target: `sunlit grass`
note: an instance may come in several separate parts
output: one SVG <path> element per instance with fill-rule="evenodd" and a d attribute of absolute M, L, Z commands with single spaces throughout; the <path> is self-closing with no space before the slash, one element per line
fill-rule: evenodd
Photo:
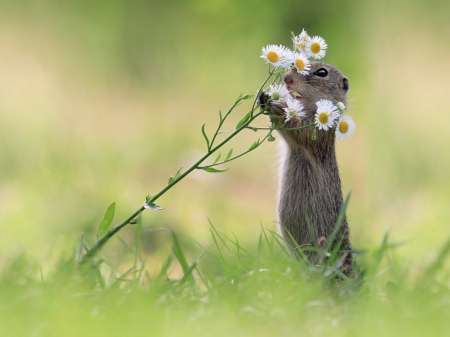
<path fill-rule="evenodd" d="M 172 231 L 162 230 L 171 242 L 172 250 L 159 265 L 158 269 L 150 270 L 146 266 L 157 264 L 142 254 L 139 226 L 135 227 L 137 237 L 130 243 L 122 242 L 122 252 L 115 258 L 106 258 L 77 269 L 74 256 L 59 261 L 54 269 L 45 276 L 41 274 L 39 266 L 23 256 L 14 259 L 2 273 L 0 283 L 2 288 L 0 305 L 2 333 L 11 336 L 33 335 L 37 336 L 114 335 L 125 334 L 169 336 L 178 334 L 203 336 L 218 335 L 294 335 L 300 333 L 310 335 L 332 334 L 339 336 L 358 335 L 360 331 L 369 336 L 399 336 L 445 335 L 450 332 L 448 326 L 450 293 L 443 263 L 448 257 L 450 243 L 446 244 L 436 258 L 418 274 L 411 278 L 412 266 L 405 267 L 394 258 L 398 245 L 389 241 L 387 233 L 376 248 L 362 252 L 356 258 L 359 272 L 351 279 L 338 281 L 331 267 L 310 266 L 289 253 L 278 236 L 267 229 L 261 229 L 258 241 L 243 246 L 237 236 L 229 237 L 219 232 L 211 225 L 211 245 L 207 247 L 196 246 L 187 252 L 185 242 Z"/>

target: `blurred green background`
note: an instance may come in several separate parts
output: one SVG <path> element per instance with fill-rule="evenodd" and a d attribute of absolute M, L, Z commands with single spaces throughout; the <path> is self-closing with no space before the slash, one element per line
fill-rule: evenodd
<path fill-rule="evenodd" d="M 205 122 L 210 133 L 217 124 L 219 110 L 227 110 L 240 93 L 255 93 L 267 73 L 265 64 L 259 57 L 261 48 L 268 44 L 290 45 L 290 31 L 299 34 L 304 27 L 310 35 L 323 35 L 329 46 L 325 61 L 335 65 L 350 79 L 349 112 L 357 123 L 356 133 L 351 139 L 337 143 L 344 193 L 353 188 L 349 217 L 355 249 L 366 249 L 378 243 L 384 231 L 389 230 L 394 241 L 406 242 L 399 252 L 420 267 L 432 258 L 450 234 L 448 227 L 450 192 L 449 175 L 450 111 L 449 104 L 450 68 L 446 62 L 450 57 L 448 13 L 450 2 L 397 1 L 226 1 L 154 1 L 94 0 L 62 1 L 1 0 L 0 5 L 0 255 L 4 261 L 23 251 L 45 265 L 63 253 L 69 254 L 76 245 L 81 232 L 93 243 L 97 227 L 110 203 L 116 201 L 115 225 L 143 204 L 145 195 L 158 192 L 180 166 L 189 167 L 205 149 L 200 129 Z M 235 233 L 241 240 L 257 241 L 262 226 L 274 229 L 277 176 L 277 146 L 277 142 L 265 144 L 255 152 L 233 163 L 225 174 L 195 173 L 160 199 L 158 203 L 166 209 L 161 212 L 144 212 L 143 229 L 169 227 L 202 244 L 210 242 L 208 218 L 225 234 Z M 146 251 L 156 253 L 165 240 L 163 234 L 144 234 Z M 237 137 L 233 145 L 236 149 L 248 147 L 259 136 L 250 131 Z M 250 105 L 245 105 L 235 112 L 230 128 L 242 117 Z M 113 252 L 119 245 L 114 239 L 105 249 Z M 123 237 L 133 237 L 133 228 L 121 231 Z"/>

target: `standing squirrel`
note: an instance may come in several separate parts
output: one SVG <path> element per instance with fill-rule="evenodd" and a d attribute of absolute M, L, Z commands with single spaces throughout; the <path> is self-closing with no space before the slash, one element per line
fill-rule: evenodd
<path fill-rule="evenodd" d="M 313 140 L 313 127 L 299 130 L 280 130 L 279 132 L 283 139 L 279 182 L 278 205 L 278 221 L 279 231 L 283 238 L 294 247 L 319 247 L 324 243 L 334 230 L 343 202 L 342 190 L 335 149 L 335 133 L 331 131 L 318 130 Z M 309 125 L 314 123 L 317 107 L 315 103 L 321 99 L 331 100 L 335 104 L 339 102 L 346 104 L 346 98 L 349 88 L 349 81 L 341 72 L 331 65 L 321 62 L 311 62 L 311 68 L 308 75 L 303 75 L 292 69 L 285 74 L 284 79 L 287 88 L 303 104 L 305 117 L 295 117 L 286 122 L 282 116 L 287 116 L 283 109 L 287 107 L 286 102 L 278 100 L 270 101 L 266 107 L 274 115 L 278 117 L 273 119 L 276 127 L 293 128 Z M 352 266 L 352 255 L 348 252 L 350 248 L 349 230 L 347 220 L 345 217 L 334 240 L 331 244 L 332 248 L 340 242 L 341 268 L 344 274 L 350 274 Z M 318 260 L 314 252 L 306 250 L 305 253 L 313 263 Z M 264 91 L 258 100 L 262 106 L 268 103 Z M 292 242 L 291 237 L 296 240 L 296 244 Z"/>

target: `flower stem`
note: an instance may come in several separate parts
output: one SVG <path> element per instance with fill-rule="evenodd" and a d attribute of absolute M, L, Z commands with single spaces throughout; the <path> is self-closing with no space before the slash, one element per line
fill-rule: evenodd
<path fill-rule="evenodd" d="M 247 126 L 247 128 L 253 130 L 253 131 L 264 130 L 279 130 L 284 131 L 299 130 L 308 128 L 315 127 L 315 124 L 314 123 L 304 126 L 292 128 L 274 127 L 255 127 Z"/>
<path fill-rule="evenodd" d="M 202 163 L 216 151 L 227 143 L 239 133 L 243 130 L 248 128 L 251 122 L 264 113 L 264 111 L 261 111 L 255 114 L 253 113 L 257 110 L 256 103 L 258 98 L 256 97 L 254 102 L 250 111 L 250 118 L 244 123 L 236 129 L 226 138 L 224 140 L 214 147 L 213 146 L 212 142 L 208 149 L 207 153 L 183 173 L 173 180 L 143 205 L 122 222 L 107 233 L 89 250 L 79 259 L 78 264 L 82 265 L 94 257 L 99 250 L 118 232 L 124 227 L 126 226 L 141 213 L 145 210 L 147 204 L 153 203 L 155 201 L 169 190 L 194 170 L 199 168 Z M 266 79 L 263 83 L 258 91 L 259 94 L 267 82 L 273 75 L 275 71 L 271 71 Z M 242 101 L 241 97 L 231 108 L 227 113 L 226 116 Z M 213 141 L 215 140 L 216 132 L 214 136 Z M 268 137 L 266 136 L 263 141 Z M 237 156 L 235 159 L 241 156 Z"/>

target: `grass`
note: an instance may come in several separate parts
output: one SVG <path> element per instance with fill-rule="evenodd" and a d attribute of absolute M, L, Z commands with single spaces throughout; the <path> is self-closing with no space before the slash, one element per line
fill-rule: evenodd
<path fill-rule="evenodd" d="M 238 237 L 229 237 L 221 233 L 211 223 L 211 246 L 186 249 L 188 240 L 167 229 L 162 230 L 170 237 L 172 250 L 163 261 L 147 261 L 141 246 L 141 226 L 139 221 L 135 228 L 135 237 L 131 244 L 120 238 L 123 248 L 119 256 L 105 256 L 89 265 L 77 266 L 76 259 L 78 252 L 60 261 L 56 268 L 45 276 L 37 265 L 22 255 L 15 258 L 0 275 L 0 328 L 3 336 L 151 335 L 160 336 L 190 335 L 195 336 L 307 335 L 362 336 L 392 336 L 447 335 L 450 331 L 448 324 L 450 293 L 446 278 L 448 274 L 445 264 L 450 248 L 450 240 L 427 268 L 413 276 L 411 266 L 406 268 L 395 261 L 395 251 L 399 245 L 389 242 L 387 232 L 378 248 L 363 252 L 357 256 L 357 276 L 337 281 L 332 261 L 321 267 L 311 265 L 294 256 L 284 245 L 281 238 L 270 230 L 262 228 L 258 241 L 248 246 L 242 246 Z"/>

